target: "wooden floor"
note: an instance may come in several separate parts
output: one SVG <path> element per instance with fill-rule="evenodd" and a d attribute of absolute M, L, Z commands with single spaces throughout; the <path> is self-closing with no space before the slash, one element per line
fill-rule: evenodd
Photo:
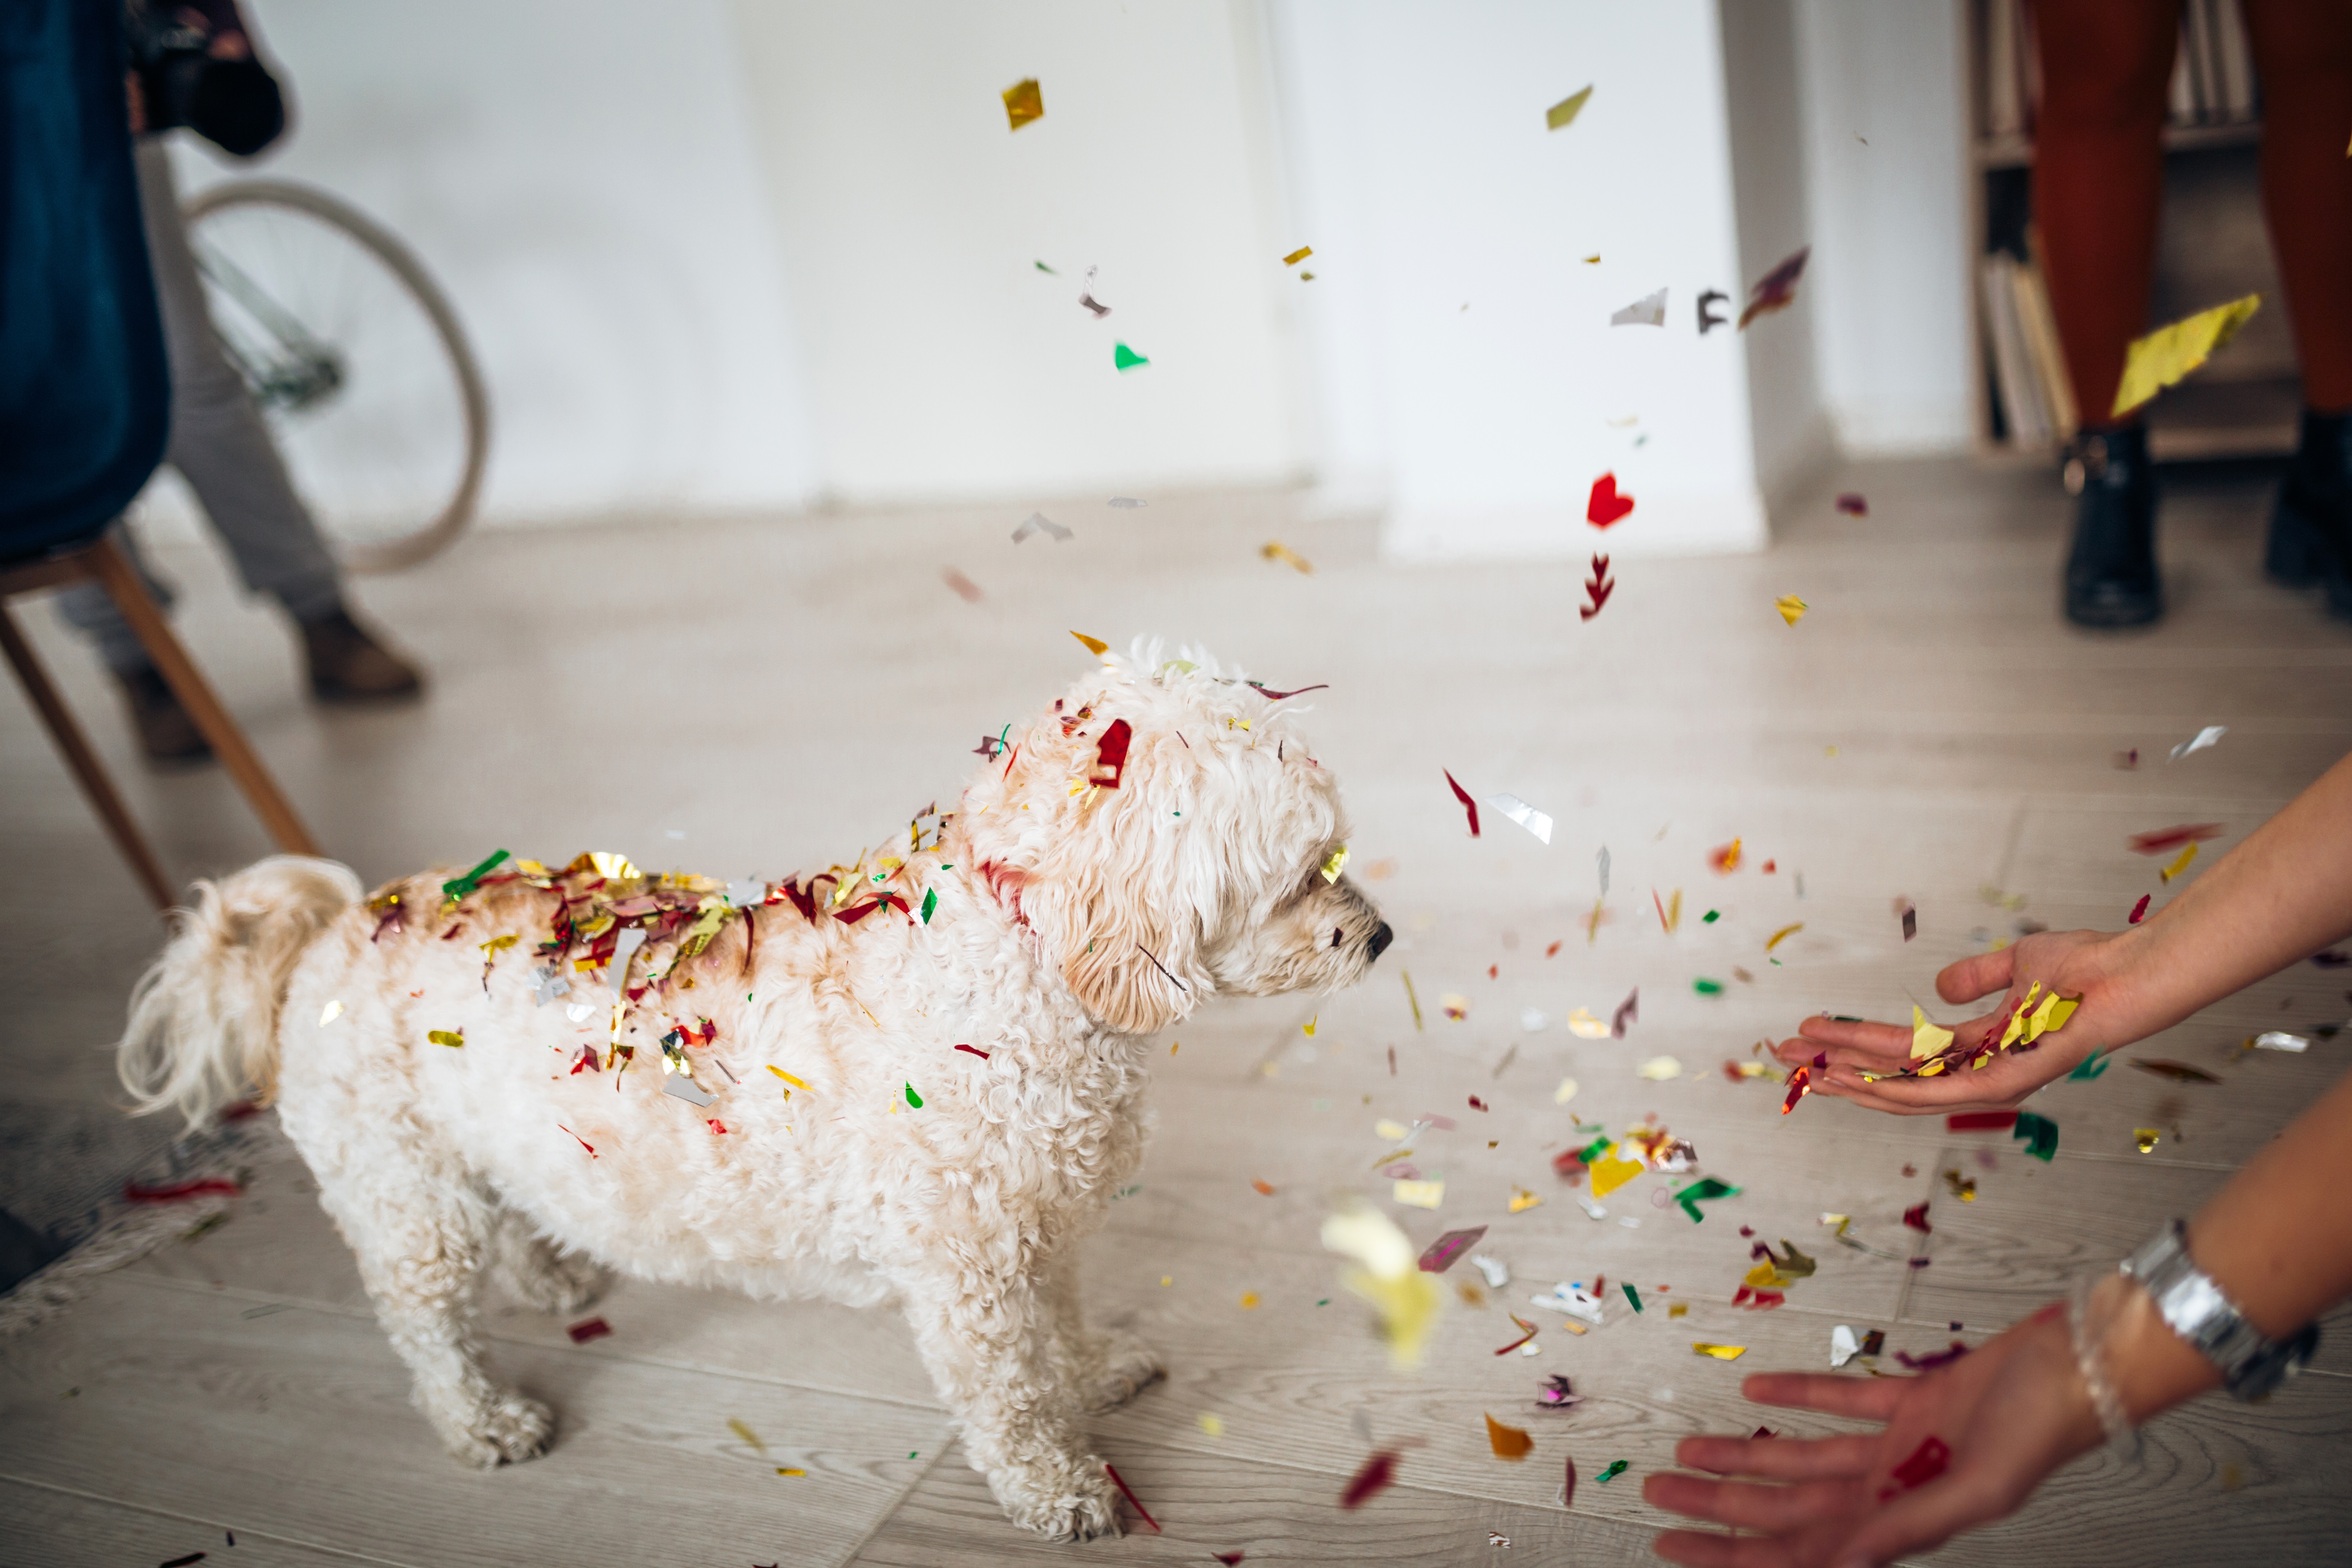
<path fill-rule="evenodd" d="M 1028 509 L 497 535 L 367 594 L 435 668 L 432 700 L 407 712 L 315 715 L 299 700 L 282 637 L 201 557 L 168 559 L 191 591 L 182 624 L 326 843 L 371 879 L 506 847 L 547 858 L 593 847 L 730 877 L 832 860 L 957 787 L 973 745 L 1085 668 L 1068 632 L 1196 637 L 1278 688 L 1328 681 L 1309 729 L 1351 803 L 1355 860 L 1401 935 L 1367 984 L 1343 997 L 1216 1005 L 1157 1047 L 1159 1129 L 1144 1173 L 1087 1257 L 1091 1310 L 1154 1341 L 1171 1374 L 1094 1431 L 1164 1531 L 1072 1548 L 1015 1536 L 964 1461 L 900 1324 L 889 1316 L 622 1284 L 598 1308 L 614 1334 L 574 1347 L 556 1321 L 494 1303 L 494 1358 L 561 1413 L 552 1453 L 495 1475 L 462 1471 L 436 1451 L 298 1160 L 261 1164 L 229 1221 L 119 1273 L 60 1319 L 0 1348 L 0 1561 L 11 1564 L 252 1563 L 874 1563 L 1278 1561 L 1638 1563 L 1661 1520 L 1638 1491 L 1685 1433 L 1828 1426 L 1742 1405 L 1738 1377 L 1759 1367 L 1824 1368 L 1833 1325 L 1886 1331 L 1888 1357 L 1981 1340 L 2197 1203 L 2339 1070 L 2352 1037 L 2299 1057 L 2234 1052 L 2254 1029 L 2343 1021 L 2347 976 L 2305 965 L 2218 1006 L 2135 1053 L 2199 1063 L 2226 1081 L 2185 1087 L 2123 1067 L 2041 1097 L 2063 1140 L 2046 1166 L 2011 1142 L 1812 1100 L 1783 1119 L 1778 1088 L 1719 1071 L 1814 1007 L 1900 1018 L 1942 963 L 2034 922 L 2112 925 L 2162 883 L 2126 836 L 2185 821 L 2222 822 L 2232 843 L 2352 744 L 2352 633 L 2257 577 L 2263 484 L 2211 475 L 2177 485 L 2166 518 L 2174 614 L 2149 634 L 2093 637 L 2061 626 L 2053 605 L 2064 502 L 2042 478 L 1933 463 L 1848 470 L 1788 513 L 1765 556 L 1617 563 L 1618 593 L 1588 625 L 1569 567 L 1389 568 L 1362 522 L 1302 521 L 1291 497 L 1156 498 L 1145 511 L 1048 505 L 1072 542 L 1005 542 Z M 2209 1400 L 2155 1424 L 2141 1468 L 2089 1459 L 1939 1563 L 2202 1565 L 2342 1562 L 2352 1524 L 2352 1318 L 2338 1318 L 2314 1373 L 2256 1407 Z M 0 927 L 12 964 L 7 1124 L 83 1140 L 114 1136 L 105 1041 L 153 924 L 15 696 L 0 700 L 0 852 L 16 873 Z M 1418 1242 L 1473 1224 L 1517 1278 L 1500 1302 L 1454 1300 L 1425 1368 L 1397 1375 L 1316 1237 L 1332 1196 L 1379 1196 Z M 265 848 L 221 779 L 133 769 L 89 661 L 45 624 L 40 637 L 180 872 L 225 868 Z M 1654 1113 L 1741 1191 L 1695 1226 L 1644 1176 L 1590 1219 L 1549 1168 L 1580 1121 L 1619 1132 Z M 1598 1274 L 1639 1287 L 1648 1309 L 1498 1358 L 1529 1291 Z M 1435 1214 L 1387 1205 L 1376 1120 L 1450 1115 L 1418 1160 L 1447 1184 Z M 1729 1306 L 1750 1258 L 1742 1226 L 1820 1258 L 1777 1311 Z M 1439 770 L 1554 815 L 1549 847 L 1496 815 L 1469 840 Z M 1410 1447 L 1395 1487 L 1356 1512 L 1336 1504 L 1369 1443 Z M 58 1210 L 25 1135 L 0 1162 L 0 1202 Z M 1641 1017 L 1625 1042 L 1579 1040 L 1558 1021 L 1580 1006 L 1604 1017 L 1638 985 Z M 1534 1432 L 1526 1462 L 1492 1457 L 1482 1413 Z M 1559 1372 L 1589 1397 L 1571 1414 L 1538 1411 L 1536 1384 Z M 1845 1213 L 1875 1256 L 1831 1244 L 1822 1212 Z M 1308 577 L 1258 557 L 1271 537 L 1316 563 Z M 2167 750 L 2212 723 L 2221 743 L 2168 765 Z M 1716 876 L 1706 851 L 1738 836 L 1744 868 Z M 1694 1340 L 1747 1345 L 1736 1366 L 1693 1354 Z M 970 605 L 940 584 L 950 565 L 987 591 Z M 1832 513 L 1838 489 L 1868 494 L 1867 521 Z M 1572 1511 L 1553 1502 L 1569 1458 L 1583 1477 Z M 1652 909 L 1680 889 L 1684 918 L 1669 937 Z M 1791 629 L 1771 602 L 1793 592 L 1812 607 Z M 1654 1083 L 1634 1069 L 1663 1055 L 1687 1073 Z M 1916 902 L 1918 939 L 1902 942 L 1895 899 Z M 1928 1201 L 1932 1237 L 1899 1223 Z"/>

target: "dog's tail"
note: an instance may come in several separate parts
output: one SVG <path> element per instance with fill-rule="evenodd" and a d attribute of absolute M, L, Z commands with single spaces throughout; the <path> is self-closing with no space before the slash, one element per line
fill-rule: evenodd
<path fill-rule="evenodd" d="M 134 1115 L 177 1108 L 195 1127 L 255 1085 L 266 1099 L 275 1083 L 278 1056 L 277 1021 L 287 984 L 299 958 L 320 929 L 362 895 L 357 877 L 344 866 L 320 858 L 284 855 L 268 858 L 216 883 L 197 881 L 194 909 L 174 911 L 174 935 L 133 991 L 127 1030 L 118 1048 L 118 1073 L 132 1097 Z"/>

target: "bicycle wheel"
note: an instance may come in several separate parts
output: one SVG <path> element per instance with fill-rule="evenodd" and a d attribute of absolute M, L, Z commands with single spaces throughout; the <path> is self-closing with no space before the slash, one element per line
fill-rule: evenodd
<path fill-rule="evenodd" d="M 341 563 L 357 572 L 387 571 L 415 564 L 447 546 L 472 519 L 488 452 L 488 409 L 478 370 L 455 313 L 413 252 L 381 226 L 324 192 L 289 182 L 255 180 L 211 185 L 184 205 L 184 213 L 217 335 L 268 419 L 294 481 Z"/>

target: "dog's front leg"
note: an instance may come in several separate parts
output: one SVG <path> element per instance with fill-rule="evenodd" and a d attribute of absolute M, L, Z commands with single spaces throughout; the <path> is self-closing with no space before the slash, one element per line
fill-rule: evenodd
<path fill-rule="evenodd" d="M 1091 1414 L 1108 1410 L 1122 1405 L 1165 1373 L 1159 1355 L 1134 1335 L 1120 1331 L 1087 1332 L 1079 1299 L 1076 1247 L 1065 1246 L 1045 1270 L 1046 1289 L 1050 1294 L 1060 1355 L 1070 1372 L 1080 1411 Z"/>
<path fill-rule="evenodd" d="M 960 1423 L 966 1451 L 1014 1524 L 1053 1540 L 1082 1540 L 1118 1533 L 1114 1490 L 1098 1458 L 1090 1453 L 1078 1425 L 1079 1394 L 1059 1331 L 1053 1292 L 1039 1279 L 972 1268 L 920 1275 L 902 1285 L 908 1316 L 937 1388 Z"/>

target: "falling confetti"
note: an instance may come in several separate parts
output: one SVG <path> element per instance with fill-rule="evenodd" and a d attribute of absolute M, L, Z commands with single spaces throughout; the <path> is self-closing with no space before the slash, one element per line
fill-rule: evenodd
<path fill-rule="evenodd" d="M 2176 763 L 2187 755 L 2215 745 L 2226 734 L 2226 726 L 2209 726 L 2200 730 L 2198 734 L 2172 748 L 2168 760 Z"/>
<path fill-rule="evenodd" d="M 1070 634 L 1092 653 L 1099 657 L 1107 652 L 1108 645 L 1102 640 L 1085 634 L 1074 631 Z"/>
<path fill-rule="evenodd" d="M 332 1023 L 341 1016 L 345 1009 L 341 1000 L 331 1000 L 323 1005 L 320 1018 L 320 1026 L 324 1026 Z"/>
<path fill-rule="evenodd" d="M 1314 569 L 1312 563 L 1279 542 L 1271 541 L 1262 546 L 1260 553 L 1264 559 L 1286 564 L 1302 574 L 1311 574 Z"/>
<path fill-rule="evenodd" d="M 1613 312 L 1611 318 L 1611 326 L 1637 325 L 1664 326 L 1666 308 L 1667 289 L 1661 289 Z"/>
<path fill-rule="evenodd" d="M 1555 132 L 1567 127 L 1575 121 L 1593 93 L 1594 86 L 1589 85 L 1583 89 L 1550 107 L 1546 115 L 1548 130 Z"/>
<path fill-rule="evenodd" d="M 1869 510 L 1866 499 L 1859 493 L 1848 492 L 1840 494 L 1835 500 L 1835 510 L 1841 514 L 1857 517 L 1868 517 Z"/>
<path fill-rule="evenodd" d="M 1604 530 L 1621 521 L 1634 510 L 1634 499 L 1629 495 L 1621 495 L 1613 471 L 1604 473 L 1593 481 L 1588 501 L 1587 520 L 1591 525 Z"/>
<path fill-rule="evenodd" d="M 2261 307 L 2261 295 L 2250 294 L 2170 324 L 2134 341 L 2127 346 L 2126 362 L 2111 414 L 2118 419 L 2201 367 L 2213 353 L 2223 347 Z"/>
<path fill-rule="evenodd" d="M 1026 79 L 1002 91 L 1002 97 L 1009 121 L 1009 129 L 1014 132 L 1042 118 L 1044 113 L 1040 85 L 1036 79 Z"/>
<path fill-rule="evenodd" d="M 1794 595 L 1779 596 L 1773 603 L 1788 626 L 1792 626 L 1799 622 L 1810 607 L 1806 601 Z"/>
<path fill-rule="evenodd" d="M 1444 1304 L 1444 1292 L 1436 1279 L 1422 1271 L 1409 1240 L 1387 1216 L 1367 1204 L 1358 1203 L 1327 1218 L 1319 1234 L 1325 1249 L 1349 1257 L 1356 1265 L 1342 1279 L 1350 1291 L 1370 1303 L 1381 1315 L 1393 1362 L 1401 1368 L 1416 1364 Z"/>
<path fill-rule="evenodd" d="M 1550 844 L 1553 820 L 1549 815 L 1533 807 L 1515 795 L 1507 794 L 1497 794 L 1487 797 L 1487 803 L 1502 812 L 1505 816 L 1547 845 Z"/>
<path fill-rule="evenodd" d="M 2160 879 L 2167 884 L 2184 872 L 2198 856 L 2200 846 L 2193 842 L 2187 845 L 2174 860 L 2159 872 Z"/>
<path fill-rule="evenodd" d="M 2133 1134 L 2134 1142 L 2138 1152 L 2144 1155 L 2153 1152 L 2159 1142 L 2159 1129 L 2143 1127 L 2135 1129 Z"/>
<path fill-rule="evenodd" d="M 1781 262 L 1750 289 L 1748 302 L 1736 324 L 1742 331 L 1758 317 L 1783 310 L 1794 302 L 1797 284 L 1805 268 L 1810 253 L 1810 246 L 1801 248 Z"/>
<path fill-rule="evenodd" d="M 1137 353 L 1123 342 L 1115 343 L 1114 363 L 1117 370 L 1122 373 L 1150 365 L 1149 358 Z"/>

